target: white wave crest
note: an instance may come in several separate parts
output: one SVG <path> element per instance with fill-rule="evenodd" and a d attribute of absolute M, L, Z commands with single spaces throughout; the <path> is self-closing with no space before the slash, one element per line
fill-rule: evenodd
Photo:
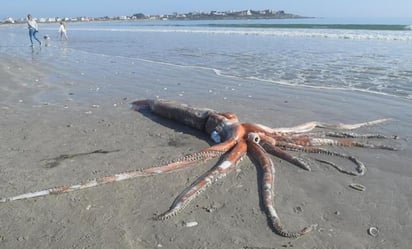
<path fill-rule="evenodd" d="M 233 35 L 259 35 L 268 36 L 291 37 L 319 38 L 361 40 L 379 40 L 402 41 L 412 41 L 412 33 L 406 30 L 404 31 L 381 31 L 349 30 L 324 30 L 316 29 L 312 30 L 300 29 L 260 29 L 248 28 L 240 29 L 218 28 L 175 28 L 177 27 L 169 28 L 162 27 L 156 28 L 140 28 L 73 28 L 72 31 L 86 31 L 91 32 L 95 31 L 106 32 L 136 32 L 169 33 L 199 33 L 210 34 Z M 406 29 L 412 30 L 412 25 L 406 27 Z"/>

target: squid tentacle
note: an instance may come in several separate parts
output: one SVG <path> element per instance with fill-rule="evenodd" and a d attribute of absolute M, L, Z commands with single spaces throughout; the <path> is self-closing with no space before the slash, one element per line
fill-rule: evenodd
<path fill-rule="evenodd" d="M 379 139 L 398 139 L 398 136 L 394 135 L 388 136 L 380 134 L 361 134 L 350 132 L 345 132 L 329 131 L 331 132 L 326 132 L 325 135 L 330 137 L 345 138 L 355 138 L 370 139 L 374 138 Z"/>
<path fill-rule="evenodd" d="M 291 232 L 286 229 L 281 222 L 279 217 L 274 207 L 273 201 L 274 197 L 273 188 L 275 181 L 275 168 L 271 159 L 267 155 L 264 150 L 259 144 L 259 135 L 251 133 L 249 133 L 248 138 L 248 151 L 252 156 L 256 160 L 263 171 L 262 190 L 263 203 L 265 207 L 268 218 L 272 227 L 276 233 L 282 236 L 292 238 L 297 238 L 302 236 L 314 230 L 317 225 L 311 225 L 302 229 L 297 232 Z"/>
<path fill-rule="evenodd" d="M 344 173 L 349 175 L 360 176 L 364 175 L 367 169 L 363 162 L 362 162 L 358 159 L 355 157 L 334 151 L 327 150 L 322 148 L 312 148 L 312 149 L 307 151 L 307 152 L 314 153 L 322 153 L 327 155 L 336 156 L 347 159 L 353 162 L 356 166 L 356 173 L 355 171 L 347 170 L 339 166 L 332 162 L 325 160 L 315 158 L 315 160 L 329 165 L 333 167 L 339 171 L 339 172 Z"/>
<path fill-rule="evenodd" d="M 198 178 L 178 196 L 172 204 L 168 211 L 156 217 L 157 219 L 164 220 L 174 216 L 182 210 L 193 200 L 210 185 L 220 179 L 224 177 L 233 170 L 236 166 L 241 160 L 246 153 L 247 148 L 245 142 L 240 142 L 228 153 L 226 158 L 210 170 L 203 175 Z"/>
<path fill-rule="evenodd" d="M 301 158 L 295 156 L 289 153 L 288 153 L 280 148 L 276 147 L 276 140 L 273 138 L 264 134 L 259 134 L 263 148 L 268 152 L 275 156 L 304 169 L 308 171 L 312 171 L 308 163 L 306 162 Z"/>
<path fill-rule="evenodd" d="M 227 152 L 236 142 L 235 140 L 228 140 L 223 143 L 215 145 L 200 151 L 176 159 L 159 166 L 149 167 L 149 168 L 133 170 L 99 178 L 88 180 L 82 183 L 70 185 L 64 185 L 39 191 L 26 193 L 11 197 L 0 198 L 0 203 L 3 203 L 18 200 L 28 199 L 50 195 L 53 195 L 71 192 L 93 187 L 109 183 L 132 179 L 139 177 L 151 176 L 154 175 L 179 170 L 199 162 L 207 161 L 220 156 Z"/>
<path fill-rule="evenodd" d="M 355 147 L 366 148 L 377 149 L 381 149 L 397 151 L 397 148 L 387 145 L 381 144 L 361 143 L 361 142 L 349 139 L 342 139 L 320 138 L 314 138 L 307 135 L 306 136 L 302 136 L 290 138 L 282 138 L 281 141 L 284 141 L 298 145 L 305 146 L 317 146 L 328 145 L 332 146 Z"/>
<path fill-rule="evenodd" d="M 356 176 L 361 176 L 365 174 L 366 170 L 366 166 L 360 160 L 355 157 L 334 151 L 328 150 L 326 149 L 309 146 L 304 146 L 288 143 L 279 143 L 279 146 L 294 151 L 310 153 L 315 153 L 333 156 L 336 156 L 347 159 L 354 163 L 356 166 L 356 172 L 354 171 L 347 170 L 339 166 L 332 162 L 325 160 L 315 158 L 316 161 L 327 164 L 333 167 L 342 173 L 343 173 Z"/>
<path fill-rule="evenodd" d="M 286 133 L 301 133 L 308 132 L 316 128 L 330 129 L 341 130 L 350 130 L 357 129 L 361 127 L 374 125 L 382 123 L 390 120 L 392 119 L 380 119 L 361 123 L 349 124 L 342 124 L 344 123 L 336 124 L 332 124 L 314 121 L 313 122 L 309 122 L 296 126 L 292 127 L 274 128 L 272 130 L 273 133 L 279 132 Z"/>
<path fill-rule="evenodd" d="M 353 132 L 331 131 L 315 131 L 317 132 L 295 133 L 278 133 L 274 135 L 270 134 L 271 135 L 275 137 L 301 138 L 302 137 L 318 137 L 323 138 L 327 137 L 342 138 L 363 139 L 396 139 L 400 138 L 396 135 L 390 135 L 390 136 L 379 134 L 371 133 L 373 134 L 361 134 Z"/>
<path fill-rule="evenodd" d="M 362 143 L 357 141 L 349 140 L 351 139 L 336 140 L 332 140 L 331 143 L 328 144 L 328 139 L 325 139 L 325 145 L 332 145 L 350 147 L 359 147 L 363 148 L 380 149 L 391 150 L 395 151 L 398 149 L 397 148 L 387 145 L 382 144 L 378 144 Z M 323 141 L 321 140 L 320 140 L 321 142 Z"/>
<path fill-rule="evenodd" d="M 356 176 L 360 176 L 364 175 L 366 171 L 366 167 L 365 166 L 361 161 L 356 158 L 352 156 L 343 155 L 339 155 L 351 161 L 356 165 L 357 165 L 356 169 L 357 171 L 356 172 L 348 170 L 345 169 L 341 167 L 330 161 L 319 159 L 315 159 L 315 160 L 329 165 L 333 167 L 339 171 L 339 172 L 344 173 L 350 175 Z"/>

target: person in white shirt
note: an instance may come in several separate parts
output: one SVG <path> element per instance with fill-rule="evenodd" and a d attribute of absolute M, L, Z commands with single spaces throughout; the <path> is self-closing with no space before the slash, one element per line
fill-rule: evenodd
<path fill-rule="evenodd" d="M 27 22 L 29 31 L 29 35 L 31 44 L 32 47 L 33 45 L 33 38 L 38 42 L 41 47 L 41 41 L 37 38 L 36 33 L 38 33 L 38 27 L 37 23 L 32 17 L 29 13 L 27 16 Z"/>
<path fill-rule="evenodd" d="M 60 40 L 68 40 L 67 33 L 66 25 L 65 22 L 60 22 L 60 24 L 59 31 L 58 31 L 60 34 Z"/>

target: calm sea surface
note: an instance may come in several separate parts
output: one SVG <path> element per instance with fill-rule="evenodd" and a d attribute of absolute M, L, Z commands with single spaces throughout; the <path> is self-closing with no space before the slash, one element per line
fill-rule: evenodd
<path fill-rule="evenodd" d="M 212 73 L 214 77 L 250 79 L 263 84 L 288 85 L 295 87 L 323 88 L 334 89 L 338 91 L 361 91 L 412 100 L 412 20 L 394 20 L 385 22 L 371 21 L 319 19 L 301 19 L 297 20 L 248 20 L 226 21 L 188 21 L 68 23 L 69 42 L 58 41 L 58 24 L 40 24 L 40 37 L 46 34 L 51 37 L 48 47 L 29 47 L 28 33 L 25 25 L 0 26 L 0 52 L 3 57 L 19 57 L 48 65 L 50 71 L 57 72 L 47 80 L 58 87 L 59 79 L 64 79 L 66 74 L 70 74 L 73 82 L 87 74 L 85 63 L 89 65 L 87 70 L 95 72 L 87 79 L 92 85 L 99 81 L 117 84 L 116 92 L 128 92 L 136 82 L 136 74 L 146 73 L 146 77 L 155 77 L 163 67 L 171 77 L 179 77 L 179 71 L 174 76 L 172 67 L 199 72 Z"/>

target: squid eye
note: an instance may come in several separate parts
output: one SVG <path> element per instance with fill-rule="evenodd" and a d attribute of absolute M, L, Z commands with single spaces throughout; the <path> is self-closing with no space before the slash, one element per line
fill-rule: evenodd
<path fill-rule="evenodd" d="M 211 132 L 211 139 L 216 143 L 221 143 L 221 138 L 219 134 L 216 130 L 215 130 Z"/>

